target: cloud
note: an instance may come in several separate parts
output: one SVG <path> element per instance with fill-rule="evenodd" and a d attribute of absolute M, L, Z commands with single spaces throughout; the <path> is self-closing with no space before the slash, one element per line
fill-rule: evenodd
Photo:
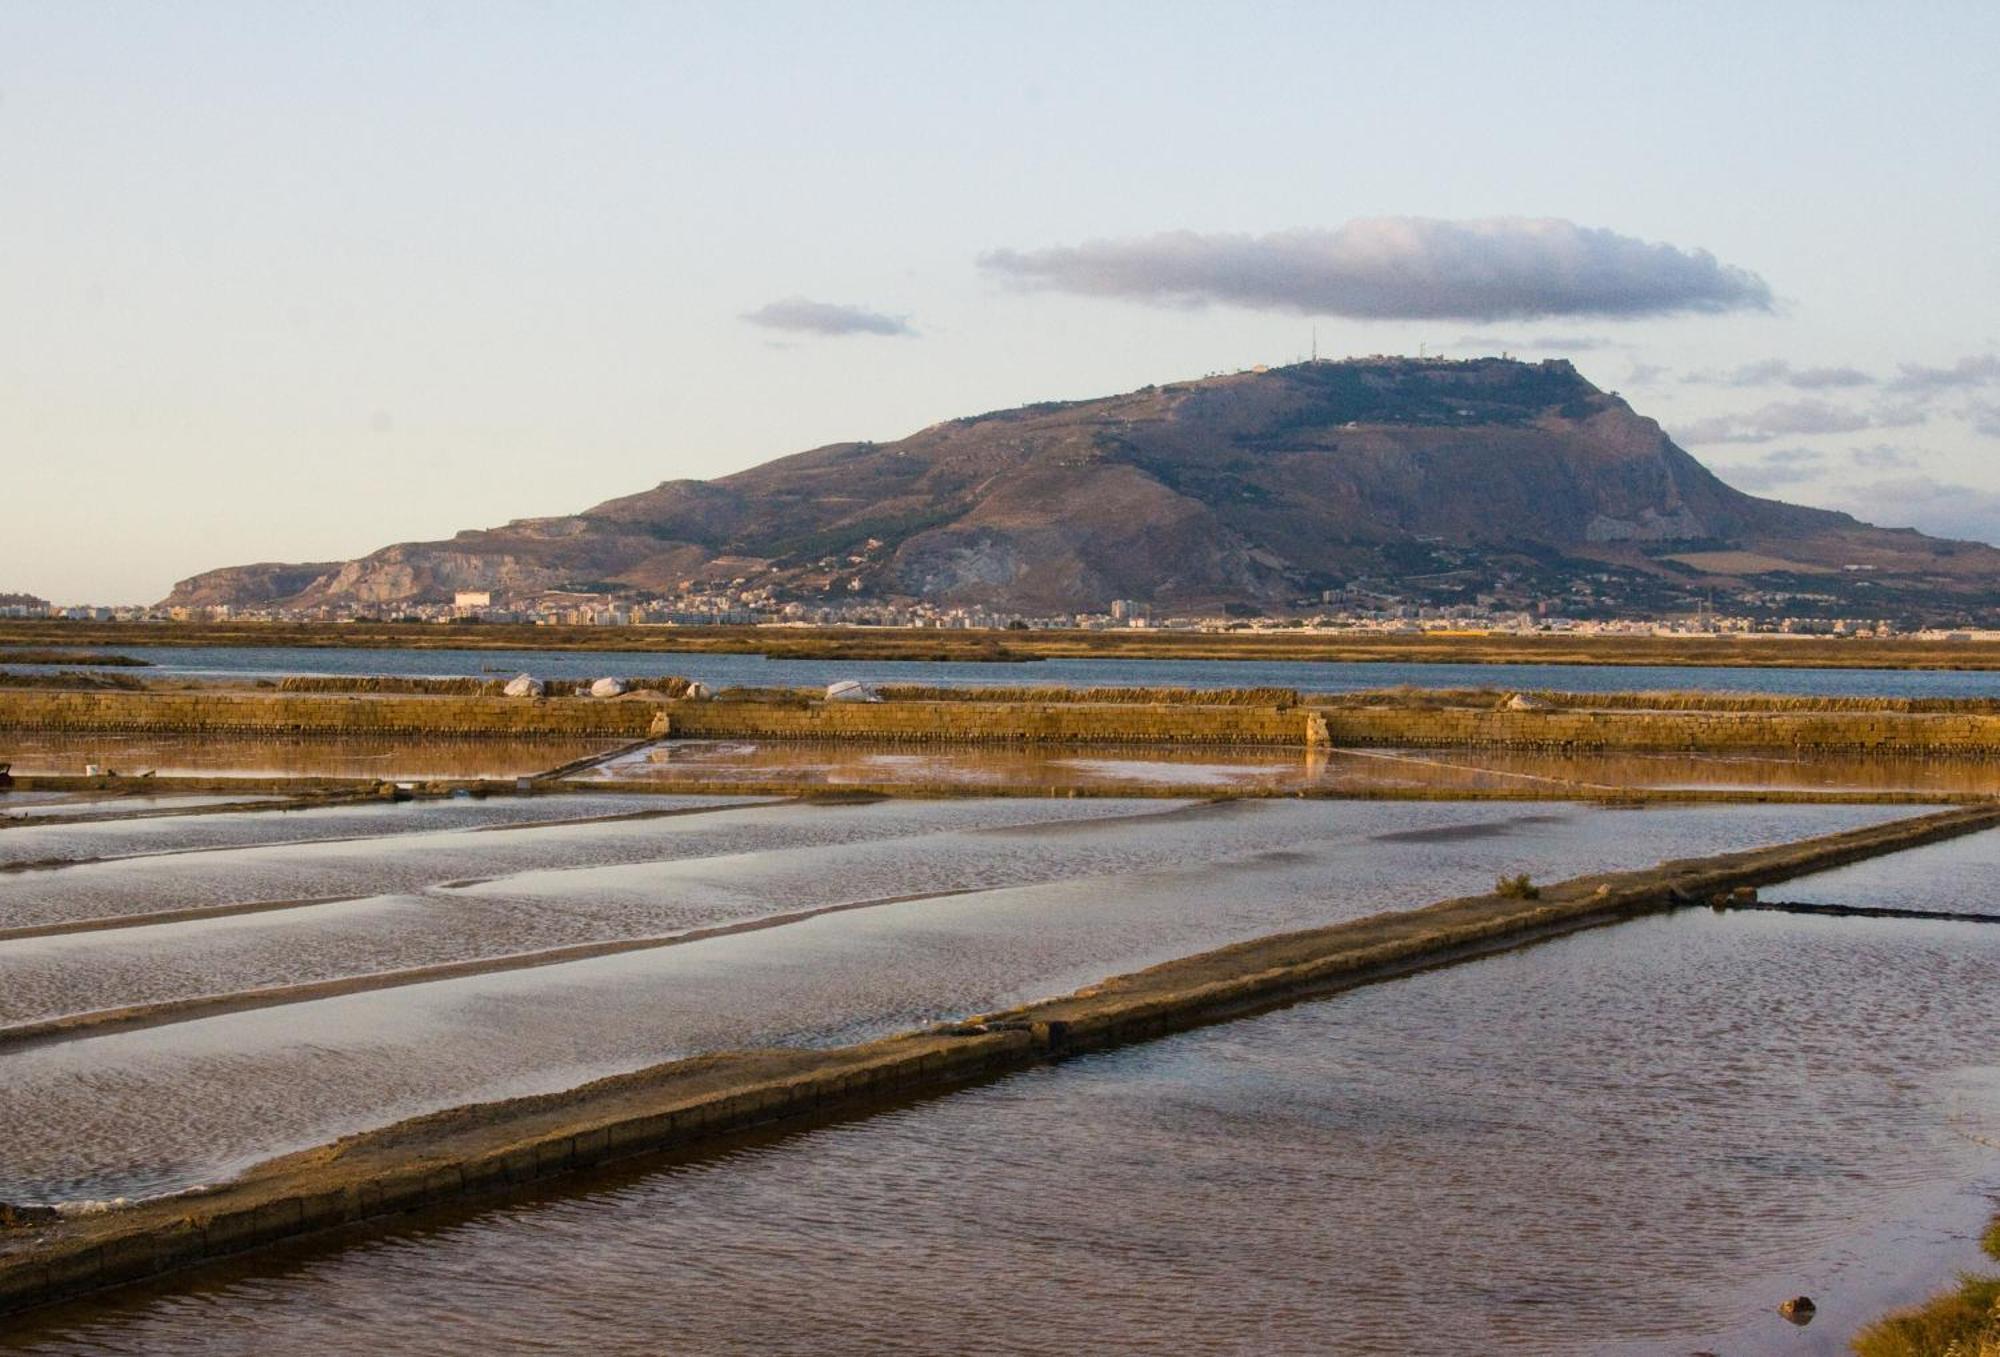
<path fill-rule="evenodd" d="M 1702 371 L 1688 374 L 1683 380 L 1688 383 L 1742 388 L 1747 387 L 1787 386 L 1799 390 L 1816 390 L 1850 388 L 1872 385 L 1876 379 L 1864 371 L 1849 367 L 1832 367 L 1795 368 L 1784 359 L 1770 359 L 1725 371 Z"/>
<path fill-rule="evenodd" d="M 1901 364 L 1899 375 L 1889 383 L 1891 390 L 1926 393 L 1986 386 L 2000 380 L 2000 355 L 1986 354 L 1966 357 L 1949 367 L 1933 367 L 1909 364 Z"/>
<path fill-rule="evenodd" d="M 1755 445 L 1787 436 L 1847 433 L 1869 428 L 1877 422 L 1872 416 L 1817 400 L 1810 399 L 1793 402 L 1775 402 L 1750 412 L 1717 416 L 1691 422 L 1675 431 L 1676 440 L 1688 444 L 1738 443 Z"/>
<path fill-rule="evenodd" d="M 1905 476 L 1849 487 L 1834 498 L 1834 506 L 1848 510 L 1866 521 L 1888 527 L 1914 527 L 1933 535 L 2000 544 L 2000 492 L 1958 483 L 1941 482 L 1926 476 Z"/>
<path fill-rule="evenodd" d="M 817 301 L 797 296 L 779 300 L 742 315 L 741 319 L 757 326 L 796 333 L 836 337 L 863 334 L 886 335 L 912 335 L 916 333 L 904 318 L 857 307 Z"/>
<path fill-rule="evenodd" d="M 1736 488 L 1753 491 L 1768 490 L 1812 480 L 1819 475 L 1826 461 L 1826 454 L 1810 448 L 1794 447 L 1770 452 L 1756 462 L 1729 466 L 1718 465 L 1710 469 Z"/>
<path fill-rule="evenodd" d="M 1906 449 L 1887 444 L 1879 444 L 1872 447 L 1852 450 L 1849 455 L 1855 466 L 1878 470 L 1902 469 L 1916 466 L 1918 458 Z"/>
<path fill-rule="evenodd" d="M 1471 334 L 1459 337 L 1451 347 L 1476 349 L 1488 353 L 1512 352 L 1573 353 L 1588 352 L 1620 347 L 1617 342 L 1605 337 L 1584 335 L 1514 335 Z"/>
<path fill-rule="evenodd" d="M 1963 417 L 1969 422 L 1976 432 L 1988 437 L 2000 438 L 2000 404 L 1976 401 L 1969 404 L 1963 412 Z"/>
<path fill-rule="evenodd" d="M 1639 362 L 1635 362 L 1626 378 L 1626 385 L 1636 387 L 1654 386 L 1665 382 L 1671 375 L 1670 369 L 1661 365 Z"/>
<path fill-rule="evenodd" d="M 1411 217 L 1353 220 L 1333 230 L 1303 229 L 1257 236 L 1184 231 L 1027 251 L 1000 249 L 981 257 L 982 267 L 1021 287 L 1186 307 L 1223 304 L 1262 310 L 1373 319 L 1522 320 L 1553 316 L 1643 317 L 1688 312 L 1773 309 L 1770 287 L 1754 273 L 1720 263 L 1705 250 L 1686 251 L 1560 220 L 1509 218 L 1455 222 Z"/>

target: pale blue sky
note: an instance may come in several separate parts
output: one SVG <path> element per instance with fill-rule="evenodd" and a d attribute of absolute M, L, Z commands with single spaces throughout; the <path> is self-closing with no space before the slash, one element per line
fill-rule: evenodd
<path fill-rule="evenodd" d="M 1318 320 L 1321 353 L 1510 348 L 1567 353 L 1746 487 L 1941 530 L 2000 537 L 2000 371 L 1977 360 L 2000 351 L 2000 175 L 1994 172 L 2000 8 L 1985 3 L 1690 5 L 1132 5 L 110 4 L 0 0 L 0 479 L 9 493 L 0 585 L 70 601 L 147 601 L 195 570 L 243 561 L 332 559 L 519 516 L 566 512 L 676 476 L 711 476 L 831 440 L 898 437 L 940 418 L 1040 399 L 1083 396 L 1303 355 L 1313 321 L 1304 314 L 1018 289 L 980 257 L 1156 235 L 1330 231 L 1361 218 L 1555 218 L 1714 256 L 1767 282 L 1776 308 L 1622 321 L 1563 314 L 1538 321 Z M 797 299 L 863 309 L 915 332 L 827 334 L 749 323 L 745 315 Z M 781 326 L 827 314 L 774 307 Z"/>

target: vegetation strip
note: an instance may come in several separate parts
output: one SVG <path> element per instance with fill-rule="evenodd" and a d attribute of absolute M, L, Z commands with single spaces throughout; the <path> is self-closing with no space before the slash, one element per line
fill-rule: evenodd
<path fill-rule="evenodd" d="M 0 1312 L 33 1306 L 340 1226 L 489 1194 L 621 1158 L 697 1146 L 718 1146 L 750 1129 L 818 1118 L 890 1094 L 942 1091 L 989 1074 L 1237 1016 L 1417 969 L 1483 954 L 1995 826 L 2000 808 L 1991 803 L 1760 849 L 1660 864 L 1651 870 L 1584 876 L 1544 889 L 1536 898 L 1468 897 L 1298 933 L 1268 937 L 1173 962 L 981 1020 L 839 1048 L 747 1050 L 677 1061 L 559 1093 L 464 1107 L 419 1118 L 269 1161 L 227 1184 L 92 1215 L 64 1217 L 45 1207 L 0 1207 L 15 1228 L 0 1230 Z"/>

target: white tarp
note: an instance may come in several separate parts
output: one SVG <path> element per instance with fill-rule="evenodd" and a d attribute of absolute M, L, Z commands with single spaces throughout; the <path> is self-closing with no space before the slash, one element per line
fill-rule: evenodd
<path fill-rule="evenodd" d="M 882 699 L 871 686 L 852 679 L 835 681 L 826 688 L 825 700 L 831 702 L 878 702 Z"/>
<path fill-rule="evenodd" d="M 699 681 L 692 681 L 688 686 L 684 694 L 684 699 L 697 701 L 706 700 L 710 697 L 710 692 L 707 686 Z"/>
<path fill-rule="evenodd" d="M 521 673 L 507 683 L 502 690 L 505 696 L 519 698 L 533 697 L 538 698 L 544 696 L 545 688 L 543 681 L 526 673 Z"/>
<path fill-rule="evenodd" d="M 589 692 L 592 697 L 601 698 L 610 698 L 620 696 L 627 692 L 627 685 L 624 679 L 607 676 L 596 680 L 591 684 Z"/>

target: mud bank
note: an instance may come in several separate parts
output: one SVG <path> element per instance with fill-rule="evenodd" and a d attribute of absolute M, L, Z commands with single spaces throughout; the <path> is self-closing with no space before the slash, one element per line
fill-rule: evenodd
<path fill-rule="evenodd" d="M 856 1111 L 882 1098 L 940 1092 L 998 1072 L 1246 1014 L 1295 1000 L 1483 954 L 2000 824 L 2000 808 L 1987 804 L 1762 849 L 1668 863 L 1644 871 L 1581 877 L 1545 889 L 1538 900 L 1478 896 L 1223 948 L 1103 982 L 1064 998 L 1028 1005 L 964 1024 L 830 1050 L 750 1050 L 674 1062 L 557 1094 L 456 1108 L 271 1161 L 230 1184 L 93 1215 L 54 1219 L 32 1212 L 0 1232 L 0 1312 L 18 1310 L 337 1227 L 478 1197 L 621 1158 L 723 1145 L 747 1131 Z"/>

